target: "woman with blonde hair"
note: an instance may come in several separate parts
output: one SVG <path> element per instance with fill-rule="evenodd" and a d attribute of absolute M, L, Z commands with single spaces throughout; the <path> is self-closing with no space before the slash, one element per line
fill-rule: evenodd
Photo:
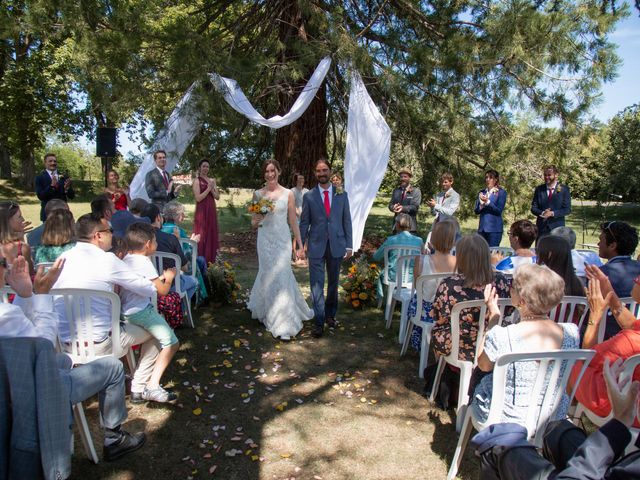
<path fill-rule="evenodd" d="M 451 310 L 458 302 L 483 299 L 485 286 L 489 284 L 494 287 L 498 296 L 502 298 L 509 297 L 509 285 L 507 279 L 499 272 L 495 272 L 491 267 L 489 247 L 485 239 L 476 234 L 461 237 L 456 246 L 456 273 L 442 281 L 438 286 L 430 315 L 434 320 L 434 326 L 432 332 L 433 347 L 436 355 L 448 355 L 451 350 Z M 459 360 L 474 361 L 480 310 L 478 307 L 462 310 L 460 318 Z"/>
<path fill-rule="evenodd" d="M 504 326 L 495 326 L 488 331 L 483 342 L 483 349 L 478 360 L 478 368 L 483 372 L 492 372 L 496 358 L 507 353 L 532 352 L 579 348 L 579 334 L 577 326 L 572 323 L 557 323 L 550 319 L 548 313 L 563 299 L 565 288 L 564 279 L 544 265 L 526 264 L 519 267 L 515 272 L 511 288 L 511 297 L 520 314 L 520 321 L 516 324 Z M 542 402 L 542 398 L 532 399 L 531 394 L 536 382 L 538 367 L 536 361 L 530 362 L 518 362 L 508 369 L 506 378 L 505 407 L 500 421 L 517 423 L 524 426 L 526 420 L 527 408 L 532 401 Z M 475 417 L 481 421 L 486 421 L 491 403 L 493 380 L 492 375 L 485 375 L 476 386 L 471 405 Z M 485 297 L 491 322 L 499 320 L 500 316 L 495 288 L 487 287 L 485 291 Z M 560 419 L 566 416 L 569 405 L 568 397 L 564 395 L 554 419 Z M 556 386 L 545 385 L 544 392 Z"/>
<path fill-rule="evenodd" d="M 73 214 L 68 210 L 55 210 L 48 215 L 45 224 L 40 247 L 36 250 L 35 260 L 36 264 L 48 262 L 54 262 L 61 254 L 75 245 L 75 224 Z"/>
<path fill-rule="evenodd" d="M 20 206 L 16 202 L 10 201 L 2 201 L 0 204 L 0 252 L 10 266 L 20 254 L 24 257 L 28 263 L 30 275 L 35 273 L 31 256 L 31 249 L 24 240 L 25 229 L 31 222 L 26 222 L 21 212 Z"/>
<path fill-rule="evenodd" d="M 414 288 L 418 278 L 424 274 L 455 272 L 456 258 L 451 253 L 454 246 L 458 228 L 457 222 L 453 219 L 449 219 L 436 223 L 431 234 L 427 248 L 433 249 L 433 253 L 416 257 L 414 271 Z M 423 283 L 423 296 L 421 321 L 432 323 L 433 319 L 430 314 L 434 297 L 439 283 L 436 279 Z M 414 325 L 411 337 L 411 346 L 419 352 L 422 328 Z M 413 297 L 408 309 L 409 318 L 415 315 L 417 304 L 417 292 Z"/>

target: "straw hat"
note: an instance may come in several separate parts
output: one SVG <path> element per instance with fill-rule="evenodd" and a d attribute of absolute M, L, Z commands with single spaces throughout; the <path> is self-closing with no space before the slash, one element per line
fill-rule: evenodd
<path fill-rule="evenodd" d="M 412 172 L 410 167 L 404 166 L 406 167 L 402 167 L 398 172 L 398 175 L 405 173 L 412 177 Z"/>

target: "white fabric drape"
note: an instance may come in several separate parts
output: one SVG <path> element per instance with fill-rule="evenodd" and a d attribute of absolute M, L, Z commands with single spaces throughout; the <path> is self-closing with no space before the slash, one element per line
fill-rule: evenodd
<path fill-rule="evenodd" d="M 250 120 L 255 123 L 275 129 L 289 125 L 298 119 L 304 113 L 315 96 L 329 70 L 332 61 L 329 57 L 325 57 L 319 63 L 311 77 L 287 114 L 283 116 L 277 115 L 266 119 L 259 113 L 255 109 L 251 103 L 247 98 L 235 80 L 223 77 L 214 73 L 208 74 L 215 88 L 222 94 L 229 105 L 238 112 L 244 115 Z"/>
<path fill-rule="evenodd" d="M 171 173 L 198 131 L 202 123 L 201 118 L 194 106 L 195 102 L 193 95 L 196 83 L 192 83 L 167 120 L 162 130 L 160 131 L 133 179 L 130 186 L 130 198 L 141 198 L 150 201 L 145 189 L 145 175 L 156 166 L 153 158 L 153 152 L 165 149 L 167 157 L 166 170 Z"/>
<path fill-rule="evenodd" d="M 349 196 L 353 233 L 353 249 L 355 253 L 360 248 L 366 220 L 377 194 L 388 164 L 390 150 L 391 130 L 370 97 L 360 76 L 356 71 L 352 71 L 347 130 L 347 137 L 344 166 L 345 170 L 345 188 Z"/>

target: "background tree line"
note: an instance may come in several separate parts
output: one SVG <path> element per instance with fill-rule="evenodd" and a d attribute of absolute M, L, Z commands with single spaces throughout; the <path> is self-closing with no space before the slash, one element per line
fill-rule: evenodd
<path fill-rule="evenodd" d="M 391 160 L 384 187 L 392 186 L 398 166 L 410 164 L 426 196 L 436 191 L 439 174 L 448 169 L 466 189 L 480 189 L 485 168 L 499 169 L 510 194 L 509 210 L 524 211 L 532 186 L 540 182 L 540 168 L 547 163 L 556 163 L 578 198 L 598 198 L 612 191 L 638 201 L 639 107 L 630 107 L 604 126 L 593 120 L 589 114 L 603 82 L 613 80 L 619 61 L 609 37 L 617 21 L 630 13 L 628 8 L 613 1 L 577 0 L 489 2 L 478 0 L 260 0 L 256 1 L 148 0 L 57 0 L 0 0 L 0 176 L 17 176 L 30 188 L 48 138 L 70 140 L 82 134 L 92 137 L 97 126 L 115 126 L 137 132 L 148 144 L 177 102 L 192 82 L 200 79 L 199 110 L 206 121 L 179 167 L 189 171 L 201 157 L 210 157 L 223 184 L 252 187 L 260 183 L 259 164 L 273 154 L 283 165 L 286 177 L 297 170 L 310 177 L 312 162 L 324 154 L 339 168 L 344 151 L 348 101 L 348 67 L 357 68 L 393 132 Z M 208 83 L 207 74 L 213 71 L 236 79 L 264 116 L 286 113 L 318 62 L 325 55 L 333 56 L 332 70 L 308 111 L 294 125 L 275 131 L 253 125 L 230 109 Z"/>

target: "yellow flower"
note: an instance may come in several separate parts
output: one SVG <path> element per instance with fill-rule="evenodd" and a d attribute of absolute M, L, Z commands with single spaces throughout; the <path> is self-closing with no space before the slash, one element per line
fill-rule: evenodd
<path fill-rule="evenodd" d="M 364 293 L 360 293 L 358 296 L 360 300 L 365 300 L 369 297 L 368 296 L 367 294 L 363 292 Z"/>

